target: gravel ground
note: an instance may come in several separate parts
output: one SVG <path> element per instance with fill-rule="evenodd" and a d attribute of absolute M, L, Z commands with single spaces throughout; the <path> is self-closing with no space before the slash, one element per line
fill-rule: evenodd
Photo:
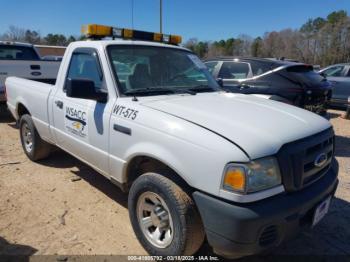
<path fill-rule="evenodd" d="M 105 255 L 145 255 L 146 253 L 136 239 L 129 221 L 127 206 L 127 196 L 106 179 L 78 160 L 61 151 L 56 152 L 49 158 L 39 163 L 34 163 L 27 159 L 23 152 L 20 144 L 18 131 L 11 117 L 3 111 L 0 115 L 0 255 L 88 255 L 92 254 Z M 340 183 L 329 213 L 312 232 L 305 232 L 296 239 L 274 250 L 273 255 L 350 255 L 350 154 L 350 121 L 339 118 L 341 111 L 331 110 L 331 120 L 336 133 L 336 156 L 340 165 L 340 171 L 339 175 Z M 209 248 L 204 246 L 200 252 L 202 254 L 212 254 Z M 272 256 L 258 258 L 265 261 Z M 38 260 L 43 257 L 35 256 Z"/>

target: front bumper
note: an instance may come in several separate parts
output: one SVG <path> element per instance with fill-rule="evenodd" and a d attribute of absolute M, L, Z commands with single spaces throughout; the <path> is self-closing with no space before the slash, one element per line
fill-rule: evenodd
<path fill-rule="evenodd" d="M 335 193 L 338 183 L 338 163 L 334 159 L 332 165 L 324 176 L 309 186 L 299 191 L 291 193 L 283 193 L 266 199 L 251 203 L 232 203 L 213 197 L 201 192 L 197 191 L 193 193 L 194 198 L 200 213 L 206 232 L 208 241 L 216 253 L 226 257 L 237 257 L 255 254 L 265 251 L 277 246 L 282 242 L 297 235 L 302 228 L 311 226 L 314 211 L 317 205 L 329 196 Z"/>

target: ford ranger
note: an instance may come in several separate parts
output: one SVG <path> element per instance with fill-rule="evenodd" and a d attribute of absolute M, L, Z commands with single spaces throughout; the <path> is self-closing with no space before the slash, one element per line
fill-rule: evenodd
<path fill-rule="evenodd" d="M 128 194 L 128 207 L 132 226 L 139 241 L 150 255 L 193 255 L 206 240 L 216 253 L 226 257 L 244 256 L 268 251 L 294 236 L 305 227 L 313 227 L 326 215 L 338 183 L 338 166 L 334 156 L 334 132 L 329 122 L 316 114 L 290 105 L 257 97 L 230 93 L 223 91 L 197 56 L 188 50 L 177 45 L 181 40 L 180 36 L 154 33 L 96 25 L 87 25 L 83 31 L 94 40 L 70 43 L 61 64 L 55 85 L 14 77 L 7 78 L 8 106 L 13 115 L 19 122 L 20 137 L 25 154 L 33 161 L 38 161 L 48 156 L 53 146 L 61 148 L 92 167 Z"/>

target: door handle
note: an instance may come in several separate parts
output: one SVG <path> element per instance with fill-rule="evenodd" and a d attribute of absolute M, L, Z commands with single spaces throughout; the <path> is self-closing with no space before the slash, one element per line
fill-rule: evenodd
<path fill-rule="evenodd" d="M 114 130 L 131 136 L 131 129 L 127 127 L 115 124 L 114 124 L 113 128 Z"/>
<path fill-rule="evenodd" d="M 63 107 L 63 102 L 59 100 L 56 100 L 55 102 L 56 106 L 60 108 L 61 110 Z"/>
<path fill-rule="evenodd" d="M 40 70 L 41 69 L 40 65 L 30 65 L 31 70 Z"/>

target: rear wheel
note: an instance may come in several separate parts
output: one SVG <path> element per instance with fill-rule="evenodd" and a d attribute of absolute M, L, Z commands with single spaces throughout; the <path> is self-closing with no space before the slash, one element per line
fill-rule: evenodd
<path fill-rule="evenodd" d="M 21 117 L 19 125 L 20 132 L 20 136 L 23 149 L 26 155 L 33 161 L 37 161 L 46 158 L 50 154 L 51 150 L 51 145 L 43 140 L 42 140 L 37 131 L 32 120 L 31 115 L 26 114 Z"/>
<path fill-rule="evenodd" d="M 131 222 L 136 235 L 143 247 L 147 250 L 149 254 L 162 256 L 171 255 L 192 255 L 200 248 L 204 240 L 204 231 L 200 216 L 194 203 L 187 193 L 171 180 L 159 174 L 153 173 L 147 173 L 136 179 L 131 188 L 129 195 L 128 205 Z"/>

